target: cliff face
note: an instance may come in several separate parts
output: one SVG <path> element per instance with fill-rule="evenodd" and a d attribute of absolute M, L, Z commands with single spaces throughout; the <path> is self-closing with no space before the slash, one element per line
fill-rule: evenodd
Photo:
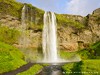
<path fill-rule="evenodd" d="M 63 26 L 63 25 L 59 28 L 58 33 L 59 33 L 58 35 L 60 40 L 59 42 L 60 48 L 64 49 L 65 50 L 71 51 L 81 49 L 89 46 L 89 44 L 96 43 L 94 42 L 100 41 L 100 8 L 98 9 L 95 10 L 95 12 L 94 10 L 92 14 L 85 17 L 77 16 L 67 16 L 67 19 L 69 19 L 69 18 L 77 22 L 77 21 L 81 23 L 81 25 L 82 23 L 84 27 L 80 28 L 75 27 L 75 25 L 70 26 L 69 27 L 67 23 L 67 27 Z"/>
<path fill-rule="evenodd" d="M 58 14 L 56 14 L 57 20 L 57 29 L 58 31 L 57 30 L 58 40 L 58 47 L 60 50 L 75 51 L 79 49 L 81 49 L 89 46 L 89 44 L 96 43 L 94 42 L 100 41 L 100 8 L 93 11 L 93 12 L 90 16 L 90 14 L 85 17 L 84 17 L 77 15 Z M 25 31 L 27 34 L 26 36 L 29 41 L 28 47 L 41 48 L 42 42 L 42 33 L 43 21 L 43 17 L 44 11 L 43 11 L 32 6 L 28 4 L 26 4 L 27 8 L 28 8 L 28 12 L 27 13 L 29 17 L 27 18 L 29 18 L 27 24 L 27 30 Z M 18 9 L 17 7 L 16 13 L 19 15 L 17 16 L 14 14 L 10 13 L 6 14 L 8 13 L 1 13 L 4 12 L 6 10 L 6 12 L 10 12 L 4 8 L 3 8 L 0 13 L 0 20 L 1 26 L 7 26 L 11 28 L 15 28 L 19 30 L 21 25 L 21 10 L 23 6 L 24 5 L 19 3 L 20 7 Z M 16 46 L 20 45 L 19 44 L 18 42 L 17 44 L 13 44 Z M 9 8 L 11 8 L 11 4 L 8 5 L 10 5 Z M 0 5 L 1 9 L 3 6 Z M 30 18 L 31 16 L 31 20 L 30 22 Z M 19 4 L 16 2 L 15 2 L 15 3 Z M 14 9 L 14 6 L 13 7 Z"/>

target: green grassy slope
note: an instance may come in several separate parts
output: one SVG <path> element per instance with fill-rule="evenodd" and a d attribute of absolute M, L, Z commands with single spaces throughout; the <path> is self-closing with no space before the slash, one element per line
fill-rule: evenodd
<path fill-rule="evenodd" d="M 24 55 L 17 49 L 14 47 L 4 43 L 0 42 L 0 73 L 7 72 L 13 70 L 14 70 L 25 64 L 27 63 L 22 59 L 24 59 Z"/>
<path fill-rule="evenodd" d="M 15 2 L 15 0 L 0 0 L 0 13 L 4 14 L 8 15 L 6 14 L 14 16 L 19 18 L 21 16 L 20 12 L 21 14 L 21 10 L 23 6 L 21 3 Z"/>
<path fill-rule="evenodd" d="M 86 48 L 81 50 L 77 52 L 81 57 L 83 59 L 100 59 L 100 41 L 99 41 L 95 43 Z"/>

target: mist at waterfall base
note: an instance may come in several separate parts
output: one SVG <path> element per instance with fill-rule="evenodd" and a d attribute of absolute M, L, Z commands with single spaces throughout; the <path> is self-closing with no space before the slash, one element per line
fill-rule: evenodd
<path fill-rule="evenodd" d="M 44 24 L 42 34 L 42 53 L 39 53 L 39 51 L 35 49 L 29 48 L 27 48 L 27 47 L 31 40 L 26 36 L 25 32 L 27 31 L 26 26 L 27 28 L 27 22 L 25 22 L 29 19 L 26 17 L 30 17 L 31 18 L 30 20 L 32 23 L 32 18 L 31 16 L 33 15 L 29 16 L 28 15 L 27 11 L 28 12 L 26 5 L 25 7 L 25 4 L 22 10 L 22 18 L 21 16 L 22 20 L 22 25 L 21 27 L 22 35 L 20 39 L 20 43 L 22 46 L 22 48 L 20 48 L 24 54 L 25 56 L 25 60 L 29 62 L 38 63 L 64 63 L 73 62 L 80 61 L 80 57 L 76 55 L 72 56 L 75 58 L 66 59 L 62 59 L 59 54 L 59 50 L 57 48 L 57 28 L 56 17 L 54 13 L 52 12 L 45 12 L 44 15 Z"/>

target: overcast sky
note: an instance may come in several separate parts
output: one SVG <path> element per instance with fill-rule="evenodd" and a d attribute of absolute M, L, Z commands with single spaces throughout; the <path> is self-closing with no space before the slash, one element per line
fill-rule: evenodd
<path fill-rule="evenodd" d="M 90 13 L 92 13 L 92 11 L 98 8 L 100 8 L 100 0 L 16 0 L 24 3 L 31 3 L 32 5 L 42 9 L 46 11 L 50 11 L 63 14 L 72 14 L 85 16 Z"/>

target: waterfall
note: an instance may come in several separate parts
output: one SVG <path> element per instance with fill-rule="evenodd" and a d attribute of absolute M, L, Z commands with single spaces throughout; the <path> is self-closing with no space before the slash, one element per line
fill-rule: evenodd
<path fill-rule="evenodd" d="M 56 28 L 57 23 L 56 22 L 56 17 L 54 13 L 52 12 L 45 12 L 44 17 L 44 22 L 43 33 L 42 37 L 43 41 L 42 42 L 43 46 L 43 50 L 44 60 L 49 61 L 53 62 L 52 61 L 54 62 L 55 61 L 57 61 L 57 41 Z"/>
<path fill-rule="evenodd" d="M 34 60 L 38 63 L 51 63 L 55 64 L 56 63 L 63 63 L 70 62 L 74 61 L 72 62 L 76 61 L 80 61 L 80 58 L 76 57 L 71 59 L 66 60 L 61 58 L 58 56 L 57 45 L 57 28 L 56 17 L 54 13 L 52 12 L 45 12 L 44 15 L 44 24 L 42 36 L 42 42 L 43 54 L 44 58 L 42 59 L 41 57 Z M 21 27 L 22 25 L 21 29 L 22 33 L 20 39 L 20 44 L 23 48 L 24 50 L 29 47 L 29 46 L 31 42 L 30 38 L 27 34 L 27 30 L 29 34 L 29 32 L 26 27 L 27 27 L 28 23 L 28 21 L 31 21 L 31 23 L 33 19 L 32 14 L 32 8 L 31 10 L 31 14 L 30 16 L 28 12 L 30 11 L 26 5 L 24 5 L 24 7 L 22 9 L 22 14 L 21 21 L 22 19 L 22 23 Z"/>
<path fill-rule="evenodd" d="M 25 35 L 26 23 L 26 6 L 24 5 L 22 9 L 21 22 L 21 33 L 22 31 L 21 35 L 20 40 L 19 38 L 20 44 L 23 48 L 26 47 L 26 40 Z"/>
<path fill-rule="evenodd" d="M 22 26 L 22 30 L 25 30 L 26 28 L 26 22 L 25 24 L 26 18 L 26 6 L 24 4 L 24 7 L 22 9 L 22 14 L 21 18 Z"/>
<path fill-rule="evenodd" d="M 28 15 L 28 10 L 25 4 L 22 9 L 21 24 L 21 33 L 22 31 L 21 36 L 19 40 L 20 45 L 24 48 L 28 47 L 29 42 L 30 43 L 28 38 L 27 37 L 26 32 L 27 34 L 27 29 L 26 31 L 27 27 L 26 29 L 27 25 Z"/>

